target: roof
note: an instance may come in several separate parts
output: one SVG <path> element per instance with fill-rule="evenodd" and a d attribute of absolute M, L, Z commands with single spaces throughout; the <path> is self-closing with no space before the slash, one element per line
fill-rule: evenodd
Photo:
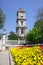
<path fill-rule="evenodd" d="M 18 8 L 20 9 L 16 12 L 24 12 L 26 11 L 22 8 Z"/>

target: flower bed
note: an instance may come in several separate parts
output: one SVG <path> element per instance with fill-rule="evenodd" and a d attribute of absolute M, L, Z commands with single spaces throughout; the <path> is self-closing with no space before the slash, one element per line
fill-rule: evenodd
<path fill-rule="evenodd" d="M 39 46 L 29 47 L 27 47 L 23 46 L 25 47 L 20 47 L 12 48 L 11 47 L 10 52 L 13 58 L 13 60 L 15 64 L 16 65 L 43 65 L 43 53 Z"/>

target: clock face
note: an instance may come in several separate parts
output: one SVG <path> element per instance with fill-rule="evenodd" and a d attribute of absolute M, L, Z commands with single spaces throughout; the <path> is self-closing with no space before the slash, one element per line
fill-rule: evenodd
<path fill-rule="evenodd" d="M 21 16 L 23 16 L 23 13 L 21 13 Z"/>
<path fill-rule="evenodd" d="M 20 16 L 23 17 L 23 13 L 21 13 Z"/>

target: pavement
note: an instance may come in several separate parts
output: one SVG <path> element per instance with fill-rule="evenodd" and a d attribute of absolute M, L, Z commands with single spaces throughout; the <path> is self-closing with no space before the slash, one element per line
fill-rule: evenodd
<path fill-rule="evenodd" d="M 10 65 L 9 56 L 9 52 L 7 51 L 0 51 L 0 65 Z"/>

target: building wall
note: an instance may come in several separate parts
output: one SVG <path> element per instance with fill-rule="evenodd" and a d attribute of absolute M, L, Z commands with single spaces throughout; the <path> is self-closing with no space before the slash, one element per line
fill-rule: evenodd
<path fill-rule="evenodd" d="M 18 17 L 19 19 L 22 15 L 25 19 L 25 13 L 20 12 L 18 13 Z"/>
<path fill-rule="evenodd" d="M 17 26 L 24 26 L 25 28 L 26 24 L 26 21 L 24 20 L 18 20 Z M 23 21 L 23 25 L 21 25 L 21 21 Z"/>

